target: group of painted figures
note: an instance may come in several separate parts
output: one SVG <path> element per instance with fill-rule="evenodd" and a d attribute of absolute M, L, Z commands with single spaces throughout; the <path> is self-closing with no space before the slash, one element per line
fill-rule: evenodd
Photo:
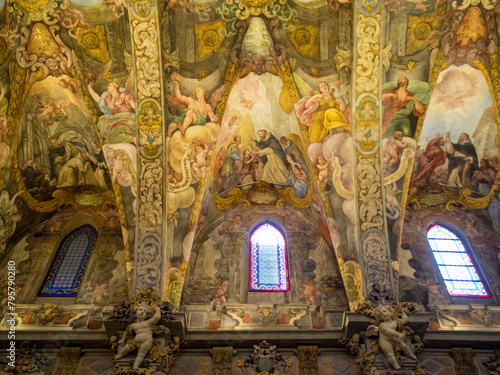
<path fill-rule="evenodd" d="M 309 171 L 301 151 L 294 141 L 285 137 L 278 139 L 269 130 L 261 129 L 257 131 L 258 140 L 249 137 L 250 148 L 243 149 L 241 136 L 237 135 L 224 147 L 220 148 L 216 156 L 214 172 L 216 183 L 221 194 L 228 194 L 230 190 L 238 186 L 250 185 L 256 182 L 263 181 L 273 185 L 278 188 L 289 186 L 294 188 L 296 197 L 302 198 L 306 196 L 308 191 Z"/>
<path fill-rule="evenodd" d="M 439 184 L 457 188 L 464 187 L 471 188 L 476 191 L 481 195 L 487 195 L 490 191 L 495 181 L 496 175 L 496 169 L 498 162 L 498 157 L 483 157 L 478 163 L 478 158 L 475 147 L 472 142 L 468 133 L 461 133 L 456 143 L 451 142 L 450 132 L 448 132 L 445 139 L 439 134 L 428 142 L 425 150 L 421 152 L 418 158 L 417 168 L 411 180 L 412 186 L 421 186 L 429 184 Z M 447 170 L 442 167 L 448 160 L 448 166 Z"/>

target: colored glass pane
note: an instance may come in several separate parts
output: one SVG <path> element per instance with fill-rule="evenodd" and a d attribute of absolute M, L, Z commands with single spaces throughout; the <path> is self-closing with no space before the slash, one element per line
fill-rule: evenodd
<path fill-rule="evenodd" d="M 94 228 L 89 225 L 85 225 L 75 230 L 64 238 L 55 257 L 45 281 L 40 292 L 40 296 L 76 296 L 80 285 L 92 250 L 97 240 L 97 233 Z"/>
<path fill-rule="evenodd" d="M 257 228 L 252 234 L 250 238 L 250 290 L 255 291 L 287 291 L 289 288 L 288 273 L 286 255 L 286 244 L 282 233 L 272 225 L 268 223 L 264 223 Z"/>
<path fill-rule="evenodd" d="M 488 297 L 489 295 L 474 264 L 474 263 L 463 242 L 456 234 L 446 228 L 439 225 L 434 225 L 427 231 L 427 238 L 440 272 L 444 280 L 447 290 L 451 296 L 484 297 Z"/>

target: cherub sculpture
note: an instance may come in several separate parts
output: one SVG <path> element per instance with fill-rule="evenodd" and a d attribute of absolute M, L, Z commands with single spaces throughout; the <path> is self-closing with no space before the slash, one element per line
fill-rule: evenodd
<path fill-rule="evenodd" d="M 145 320 L 151 310 L 148 304 L 142 303 L 136 308 L 136 322 L 129 324 L 121 340 L 117 341 L 119 345 L 115 359 L 120 359 L 128 355 L 132 351 L 137 350 L 137 355 L 132 369 L 137 370 L 152 347 L 153 345 L 153 339 L 154 327 L 161 318 L 161 311 L 159 306 L 156 307 L 154 316 L 149 319 Z M 134 332 L 135 336 L 131 333 Z"/>
<path fill-rule="evenodd" d="M 399 332 L 398 329 L 402 330 L 406 329 L 403 326 L 408 322 L 408 318 L 405 312 L 403 311 L 400 318 L 397 317 L 397 310 L 395 311 L 390 305 L 380 304 L 375 308 L 373 312 L 375 319 L 375 325 L 370 325 L 367 330 L 367 336 L 379 336 L 378 345 L 386 356 L 389 363 L 397 370 L 401 368 L 396 358 L 396 352 L 401 351 L 407 356 L 413 359 L 418 360 L 413 352 L 413 351 L 403 340 L 405 336 L 404 333 Z"/>

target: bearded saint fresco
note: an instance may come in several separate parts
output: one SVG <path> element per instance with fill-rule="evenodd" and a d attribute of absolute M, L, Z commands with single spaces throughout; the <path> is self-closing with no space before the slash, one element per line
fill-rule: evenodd
<path fill-rule="evenodd" d="M 297 120 L 284 112 L 277 102 L 276 110 L 271 112 L 265 100 L 276 100 L 271 91 L 283 86 L 279 78 L 268 73 L 262 76 L 251 74 L 237 82 L 230 94 L 219 137 L 219 150 L 216 156 L 214 181 L 220 181 L 218 191 L 223 196 L 228 196 L 232 189 L 239 186 L 247 190 L 260 181 L 266 182 L 279 189 L 290 186 L 295 190 L 294 195 L 299 198 L 305 197 L 309 190 L 309 171 L 304 161 L 304 157 L 296 142 L 300 142 L 298 136 L 293 134 L 293 131 L 298 132 Z M 221 143 L 228 139 L 227 143 Z"/>
<path fill-rule="evenodd" d="M 441 73 L 438 78 L 422 130 L 419 143 L 421 150 L 416 159 L 416 169 L 411 180 L 411 186 L 439 185 L 451 188 L 470 188 L 476 196 L 483 196 L 489 193 L 494 183 L 498 161 L 498 144 L 491 142 L 490 137 L 484 137 L 485 132 L 495 126 L 489 113 L 492 106 L 492 101 L 488 85 L 481 71 L 467 65 L 459 67 L 451 67 Z M 437 122 L 443 133 L 435 133 Z"/>
<path fill-rule="evenodd" d="M 85 108 L 83 95 L 81 91 L 76 89 L 76 82 L 70 77 L 64 75 L 58 78 L 49 77 L 42 81 L 34 84 L 27 99 L 24 114 L 24 120 L 20 128 L 20 143 L 18 149 L 19 165 L 26 189 L 35 199 L 46 201 L 52 199 L 52 193 L 57 189 L 64 189 L 82 186 L 92 186 L 100 191 L 110 188 L 109 174 L 102 151 L 97 144 L 97 135 L 88 116 L 83 109 Z M 51 90 L 47 93 L 49 86 Z"/>

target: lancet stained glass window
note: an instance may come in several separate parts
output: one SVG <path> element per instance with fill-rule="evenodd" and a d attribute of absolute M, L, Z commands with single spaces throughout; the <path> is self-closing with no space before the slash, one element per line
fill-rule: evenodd
<path fill-rule="evenodd" d="M 41 296 L 76 296 L 83 278 L 93 247 L 94 248 L 97 238 L 97 232 L 91 225 L 84 225 L 71 232 L 63 239 L 44 283 L 43 284 L 39 294 Z"/>
<path fill-rule="evenodd" d="M 255 229 L 250 238 L 250 291 L 288 291 L 289 287 L 288 272 L 286 254 L 286 243 L 283 234 L 275 227 L 271 224 L 266 222 Z"/>
<path fill-rule="evenodd" d="M 428 229 L 427 238 L 440 272 L 443 278 L 448 291 L 451 296 L 482 297 L 489 297 L 489 294 L 470 255 L 461 239 L 452 231 L 440 225 L 433 225 Z"/>

